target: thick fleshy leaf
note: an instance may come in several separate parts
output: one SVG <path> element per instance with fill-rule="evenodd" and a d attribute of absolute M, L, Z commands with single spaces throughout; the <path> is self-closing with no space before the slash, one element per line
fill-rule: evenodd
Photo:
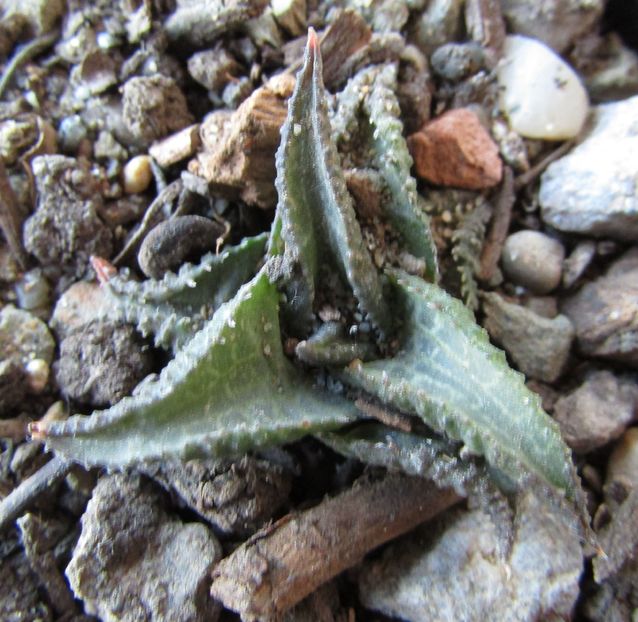
<path fill-rule="evenodd" d="M 203 256 L 198 264 L 184 264 L 177 274 L 168 272 L 161 280 L 150 279 L 140 282 L 125 279 L 120 276 L 111 279 L 105 286 L 106 291 L 115 303 L 110 311 L 110 318 L 117 317 L 123 321 L 135 324 L 144 336 L 154 335 L 155 345 L 176 351 L 188 341 L 203 325 L 221 304 L 231 299 L 240 287 L 255 275 L 264 256 L 267 238 L 267 233 L 246 239 L 236 246 L 227 248 L 219 254 L 209 253 Z"/>
<path fill-rule="evenodd" d="M 278 314 L 278 292 L 263 271 L 249 283 L 243 286 L 231 301 L 221 306 L 206 326 L 191 339 L 162 371 L 157 381 L 144 381 L 132 396 L 123 399 L 108 410 L 94 413 L 89 417 L 75 416 L 65 421 L 33 424 L 32 436 L 46 440 L 47 446 L 62 455 L 87 465 L 124 466 L 135 461 L 156 458 L 233 455 L 264 445 L 291 441 L 314 431 L 335 428 L 356 417 L 354 406 L 344 398 L 318 389 L 289 362 L 282 352 Z"/>
<path fill-rule="evenodd" d="M 389 314 L 383 297 L 380 277 L 364 244 L 360 227 L 357 221 L 351 198 L 347 190 L 328 117 L 322 75 L 322 64 L 316 34 L 310 29 L 303 67 L 298 75 L 295 90 L 289 102 L 288 117 L 282 129 L 282 140 L 276 156 L 277 175 L 276 184 L 279 197 L 276 219 L 281 220 L 281 236 L 285 245 L 284 264 L 289 316 L 301 334 L 307 334 L 310 326 L 316 289 L 321 265 L 334 265 L 351 286 L 361 308 L 382 331 L 388 331 L 390 323 Z"/>
<path fill-rule="evenodd" d="M 523 376 L 509 368 L 502 352 L 491 345 L 486 332 L 475 323 L 473 316 L 461 303 L 436 286 L 396 270 L 392 275 L 395 293 L 404 323 L 401 351 L 393 358 L 367 363 L 356 362 L 349 366 L 341 376 L 346 382 L 369 393 L 390 406 L 405 412 L 419 415 L 428 425 L 452 439 L 464 441 L 466 451 L 484 456 L 488 462 L 520 484 L 531 475 L 574 498 L 579 498 L 579 485 L 575 478 L 569 450 L 562 440 L 557 425 L 541 408 L 539 398 L 525 387 Z"/>
<path fill-rule="evenodd" d="M 369 120 L 368 128 L 368 139 L 372 147 L 372 164 L 380 171 L 387 188 L 387 200 L 383 202 L 383 211 L 392 227 L 401 237 L 404 250 L 416 258 L 425 260 L 425 277 L 432 282 L 438 279 L 438 266 L 435 246 L 430 230 L 428 217 L 419 209 L 416 182 L 410 172 L 413 163 L 403 133 L 403 127 L 400 117 L 400 106 L 395 94 L 397 88 L 396 65 L 389 64 L 376 71 L 371 89 L 363 100 L 363 108 Z"/>
<path fill-rule="evenodd" d="M 470 460 L 463 460 L 457 456 L 459 448 L 453 443 L 440 438 L 426 437 L 416 433 L 407 433 L 376 422 L 365 422 L 343 432 L 325 433 L 319 436 L 320 440 L 338 452 L 367 463 L 431 479 L 440 487 L 451 487 L 462 497 L 491 486 L 491 482 L 486 468 Z"/>

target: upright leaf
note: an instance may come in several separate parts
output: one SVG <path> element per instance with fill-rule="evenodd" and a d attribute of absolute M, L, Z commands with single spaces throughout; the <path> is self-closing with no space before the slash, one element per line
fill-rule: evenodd
<path fill-rule="evenodd" d="M 522 375 L 510 369 L 502 352 L 491 345 L 485 331 L 475 324 L 472 314 L 457 300 L 451 297 L 437 286 L 397 271 L 393 273 L 394 289 L 405 325 L 400 352 L 394 358 L 367 363 L 352 363 L 341 376 L 346 382 L 375 396 L 384 403 L 405 412 L 420 415 L 429 426 L 455 440 L 462 440 L 469 452 L 485 456 L 488 461 L 519 484 L 531 474 L 574 499 L 579 496 L 579 487 L 574 475 L 569 450 L 562 440 L 557 425 L 542 410 L 538 397 L 525 387 Z"/>
<path fill-rule="evenodd" d="M 320 266 L 334 264 L 351 286 L 361 308 L 382 331 L 387 331 L 390 323 L 379 275 L 364 244 L 351 199 L 346 187 L 328 116 L 322 77 L 322 62 L 316 35 L 310 28 L 303 67 L 298 75 L 295 90 L 289 102 L 288 117 L 282 129 L 282 140 L 276 156 L 277 175 L 276 184 L 279 197 L 276 218 L 281 220 L 281 236 L 285 244 L 284 261 L 290 317 L 295 321 L 299 332 L 306 333 L 311 319 Z"/>
<path fill-rule="evenodd" d="M 291 441 L 313 431 L 337 427 L 355 418 L 354 407 L 343 398 L 315 388 L 286 358 L 282 351 L 278 313 L 278 292 L 263 271 L 249 283 L 243 286 L 232 300 L 220 307 L 211 320 L 188 343 L 162 371 L 158 380 L 142 382 L 134 395 L 123 399 L 108 410 L 94 413 L 89 417 L 75 416 L 65 421 L 32 424 L 32 435 L 47 440 L 47 446 L 58 453 L 87 465 L 121 466 L 149 458 L 183 458 L 237 454 L 264 445 Z"/>
<path fill-rule="evenodd" d="M 413 163 L 403 133 L 399 103 L 394 92 L 397 90 L 396 65 L 388 64 L 374 73 L 374 80 L 371 88 L 363 100 L 363 108 L 369 121 L 367 130 L 368 140 L 372 148 L 372 164 L 380 171 L 387 188 L 387 200 L 383 202 L 384 213 L 392 227 L 401 237 L 404 250 L 417 258 L 425 260 L 426 270 L 425 277 L 432 281 L 436 281 L 438 277 L 438 266 L 435 246 L 431 235 L 428 218 L 419 208 L 416 183 L 410 172 Z"/>

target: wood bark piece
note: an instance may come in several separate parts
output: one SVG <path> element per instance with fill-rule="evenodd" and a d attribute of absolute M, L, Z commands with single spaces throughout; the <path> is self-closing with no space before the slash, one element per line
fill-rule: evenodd
<path fill-rule="evenodd" d="M 381 481 L 357 486 L 302 513 L 285 516 L 273 526 L 258 533 L 218 564 L 214 570 L 211 594 L 228 608 L 237 611 L 245 622 L 276 618 L 328 580 L 356 563 L 370 550 L 404 533 L 441 512 L 460 499 L 451 489 L 439 490 L 430 480 L 391 474 Z"/>
<path fill-rule="evenodd" d="M 22 245 L 21 234 L 21 230 L 24 217 L 20 209 L 17 199 L 9 182 L 3 160 L 0 157 L 0 227 L 14 259 L 22 269 L 25 269 L 27 260 L 25 251 Z"/>
<path fill-rule="evenodd" d="M 162 168 L 166 168 L 194 154 L 201 143 L 199 135 L 199 124 L 193 124 L 171 135 L 160 141 L 153 144 L 149 149 L 149 153 Z"/>
<path fill-rule="evenodd" d="M 493 52 L 494 56 L 492 60 L 494 64 L 501 58 L 506 35 L 505 25 L 502 14 L 500 0 L 467 0 L 465 8 L 465 17 L 468 30 L 471 37 L 476 42 L 481 44 Z"/>
<path fill-rule="evenodd" d="M 331 24 L 320 35 L 321 52 L 323 59 L 323 78 L 326 88 L 333 91 L 345 81 L 365 59 L 371 45 L 373 38 L 372 30 L 363 17 L 357 12 L 351 9 L 338 10 Z M 288 66 L 287 72 L 294 73 L 301 67 L 305 45 L 305 36 L 287 43 L 284 47 L 284 61 Z"/>
<path fill-rule="evenodd" d="M 294 84 L 293 76 L 282 76 L 258 89 L 231 115 L 226 111 L 214 112 L 205 119 L 201 127 L 203 150 L 189 164 L 189 171 L 203 178 L 209 183 L 212 190 L 226 194 L 230 198 L 238 198 L 251 205 L 266 209 L 274 207 L 277 197 L 274 184 L 275 176 L 275 153 L 280 141 L 280 129 L 285 120 L 287 112 L 287 98 L 291 95 Z"/>

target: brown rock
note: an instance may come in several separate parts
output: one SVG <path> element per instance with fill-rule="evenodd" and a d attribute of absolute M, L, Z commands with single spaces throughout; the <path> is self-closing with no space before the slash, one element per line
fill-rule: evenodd
<path fill-rule="evenodd" d="M 282 79 L 273 81 L 258 89 L 231 115 L 226 111 L 216 111 L 207 116 L 200 130 L 204 150 L 189 164 L 189 171 L 205 179 L 215 191 L 223 193 L 230 198 L 240 198 L 248 204 L 269 209 L 276 204 L 275 175 L 275 153 L 280 141 L 280 128 L 287 115 L 287 98 L 291 95 L 295 79 L 288 75 L 289 80 Z"/>
<path fill-rule="evenodd" d="M 436 184 L 469 189 L 481 189 L 494 186 L 499 183 L 502 177 L 502 163 L 498 154 L 498 148 L 481 124 L 477 115 L 469 109 L 456 109 L 448 112 L 427 124 L 419 131 L 408 138 L 408 145 L 415 162 L 417 176 Z"/>

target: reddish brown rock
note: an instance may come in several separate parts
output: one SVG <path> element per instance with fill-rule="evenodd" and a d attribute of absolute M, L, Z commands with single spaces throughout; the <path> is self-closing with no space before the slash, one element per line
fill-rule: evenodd
<path fill-rule="evenodd" d="M 456 109 L 448 112 L 427 124 L 421 130 L 408 137 L 408 145 L 415 162 L 415 169 L 418 176 L 435 184 L 475 190 L 492 187 L 499 183 L 502 177 L 502 163 L 498 154 L 498 148 L 480 122 L 476 114 L 469 109 Z"/>

